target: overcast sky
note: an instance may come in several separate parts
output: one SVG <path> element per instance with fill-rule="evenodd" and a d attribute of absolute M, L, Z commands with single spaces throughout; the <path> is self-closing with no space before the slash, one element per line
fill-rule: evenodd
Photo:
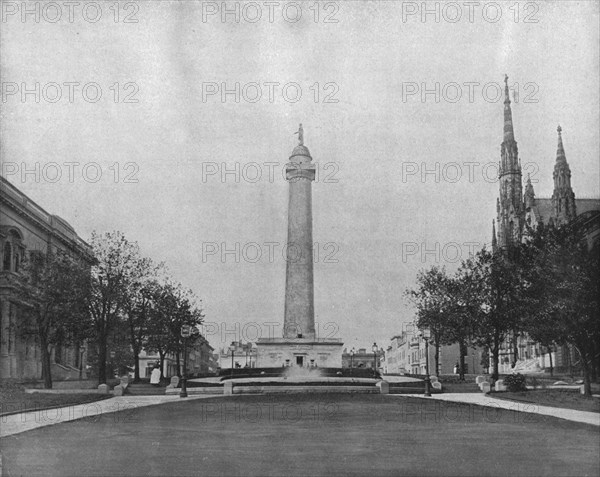
<path fill-rule="evenodd" d="M 560 123 L 576 197 L 598 196 L 599 172 L 599 3 L 570 1 L 529 3 L 499 2 L 500 11 L 484 2 L 469 15 L 468 6 L 440 4 L 438 23 L 433 12 L 422 19 L 419 2 L 302 2 L 300 20 L 296 8 L 281 1 L 270 10 L 263 4 L 239 4 L 241 18 L 216 12 L 222 2 L 121 2 L 116 23 L 114 2 L 98 2 L 102 17 L 94 6 L 40 8 L 39 24 L 32 13 L 22 17 L 20 2 L 3 2 L 0 61 L 2 78 L 1 149 L 3 175 L 44 208 L 68 221 L 85 240 L 94 231 L 121 230 L 151 258 L 166 262 L 173 276 L 203 299 L 207 321 L 218 323 L 223 332 L 240 322 L 241 338 L 255 338 L 257 322 L 267 337 L 268 322 L 283 322 L 285 267 L 281 249 L 286 241 L 288 186 L 280 174 L 295 144 L 298 123 L 304 123 L 305 142 L 318 166 L 319 178 L 313 185 L 314 240 L 319 254 L 315 264 L 315 312 L 322 336 L 342 337 L 347 346 L 385 345 L 414 316 L 402 293 L 413 284 L 418 269 L 438 264 L 455 270 L 457 258 L 467 258 L 470 242 L 479 248 L 490 241 L 498 187 L 494 174 L 502 140 L 503 106 L 498 91 L 506 73 L 517 94 L 512 104 L 516 138 L 524 170 L 530 172 L 537 196 L 550 197 L 557 139 L 556 127 Z M 208 337 L 215 348 L 225 345 L 237 336 L 224 333 Z M 34 90 L 37 81 L 40 93 L 21 96 L 23 87 Z M 423 86 L 433 91 L 439 82 L 439 92 L 421 96 Z M 222 246 L 240 253 L 221 254 Z M 233 92 L 221 97 L 223 85 Z"/>

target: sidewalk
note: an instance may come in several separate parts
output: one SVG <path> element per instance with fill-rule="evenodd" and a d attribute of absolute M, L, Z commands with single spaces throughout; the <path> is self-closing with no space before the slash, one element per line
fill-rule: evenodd
<path fill-rule="evenodd" d="M 118 417 L 126 421 L 133 418 L 133 414 L 137 408 L 173 402 L 214 397 L 214 395 L 194 395 L 187 398 L 181 398 L 177 395 L 142 395 L 138 396 L 120 396 L 94 402 L 50 409 L 44 409 L 8 415 L 0 416 L 0 438 L 20 433 L 41 427 L 80 419 L 84 419 L 95 422 L 109 414 L 121 411 L 124 413 Z"/>
<path fill-rule="evenodd" d="M 539 405 L 499 399 L 493 397 L 482 393 L 443 393 L 441 394 L 434 394 L 430 397 L 426 397 L 422 394 L 414 394 L 392 395 L 395 396 L 406 396 L 418 398 L 439 400 L 471 404 L 497 408 L 514 411 L 539 414 L 568 420 L 578 422 L 600 426 L 600 413 L 591 412 L 560 408 Z"/>

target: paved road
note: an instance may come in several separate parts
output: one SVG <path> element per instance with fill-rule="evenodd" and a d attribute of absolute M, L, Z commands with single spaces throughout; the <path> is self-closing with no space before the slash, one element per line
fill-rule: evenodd
<path fill-rule="evenodd" d="M 537 405 L 533 404 L 503 400 L 481 393 L 445 393 L 441 394 L 435 394 L 430 397 L 426 397 L 421 394 L 399 395 L 389 395 L 392 396 L 408 396 L 426 399 L 431 399 L 454 402 L 458 402 L 498 408 L 515 411 L 545 415 L 578 422 L 600 426 L 600 413 L 591 412 Z"/>
<path fill-rule="evenodd" d="M 151 395 L 147 396 L 127 396 L 115 397 L 95 402 L 46 410 L 40 410 L 9 415 L 0 417 L 0 438 L 20 433 L 41 427 L 52 425 L 84 418 L 93 421 L 101 419 L 103 415 L 120 411 L 124 411 L 126 420 L 126 412 L 132 412 L 137 408 L 161 404 L 182 400 L 178 395 Z M 188 400 L 215 397 L 210 395 L 196 395 L 183 398 Z"/>

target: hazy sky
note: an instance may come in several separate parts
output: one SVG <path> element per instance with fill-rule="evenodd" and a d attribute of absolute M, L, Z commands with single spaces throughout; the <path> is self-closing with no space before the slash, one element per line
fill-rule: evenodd
<path fill-rule="evenodd" d="M 502 138 L 502 99 L 496 95 L 506 73 L 518 93 L 513 104 L 515 134 L 524 170 L 530 171 L 537 196 L 550 196 L 559 122 L 576 197 L 599 196 L 599 2 L 524 2 L 510 9 L 514 2 L 482 2 L 471 12 L 459 1 L 462 17 L 453 5 L 438 3 L 438 23 L 433 12 L 421 18 L 421 2 L 301 2 L 301 14 L 288 2 L 273 4 L 272 19 L 267 5 L 226 2 L 231 9 L 240 8 L 239 23 L 233 13 L 221 18 L 221 2 L 167 1 L 121 2 L 116 23 L 114 2 L 82 2 L 71 11 L 60 2 L 52 8 L 41 5 L 39 23 L 34 13 L 21 16 L 21 2 L 3 2 L 0 28 L 2 89 L 1 144 L 3 175 L 47 210 L 66 219 L 85 240 L 93 231 L 121 230 L 155 261 L 165 261 L 174 277 L 203 298 L 207 320 L 225 331 L 240 322 L 240 332 L 208 336 L 215 348 L 235 339 L 255 337 L 257 322 L 267 337 L 268 322 L 282 322 L 285 274 L 282 246 L 286 242 L 288 186 L 280 174 L 295 144 L 298 123 L 304 123 L 305 140 L 319 169 L 319 180 L 313 184 L 314 239 L 320 252 L 315 264 L 315 310 L 322 336 L 342 337 L 347 346 L 385 345 L 413 315 L 402 294 L 413 283 L 418 269 L 436 264 L 456 268 L 456 258 L 467 257 L 470 243 L 489 244 L 498 188 L 494 175 Z M 420 96 L 423 87 L 433 91 L 437 82 L 440 92 Z M 37 81 L 40 92 L 20 96 L 24 87 L 35 91 Z M 222 87 L 232 91 L 222 99 Z"/>

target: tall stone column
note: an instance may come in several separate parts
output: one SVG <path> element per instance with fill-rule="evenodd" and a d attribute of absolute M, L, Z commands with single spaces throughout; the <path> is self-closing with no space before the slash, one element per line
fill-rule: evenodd
<path fill-rule="evenodd" d="M 315 168 L 309 150 L 303 143 L 303 130 L 301 124 L 299 130 L 299 144 L 293 151 L 286 168 L 286 178 L 289 182 L 288 228 L 285 305 L 283 337 L 287 339 L 299 338 L 310 339 L 315 339 L 314 311 L 313 249 L 312 226 L 312 182 L 315 178 Z"/>

